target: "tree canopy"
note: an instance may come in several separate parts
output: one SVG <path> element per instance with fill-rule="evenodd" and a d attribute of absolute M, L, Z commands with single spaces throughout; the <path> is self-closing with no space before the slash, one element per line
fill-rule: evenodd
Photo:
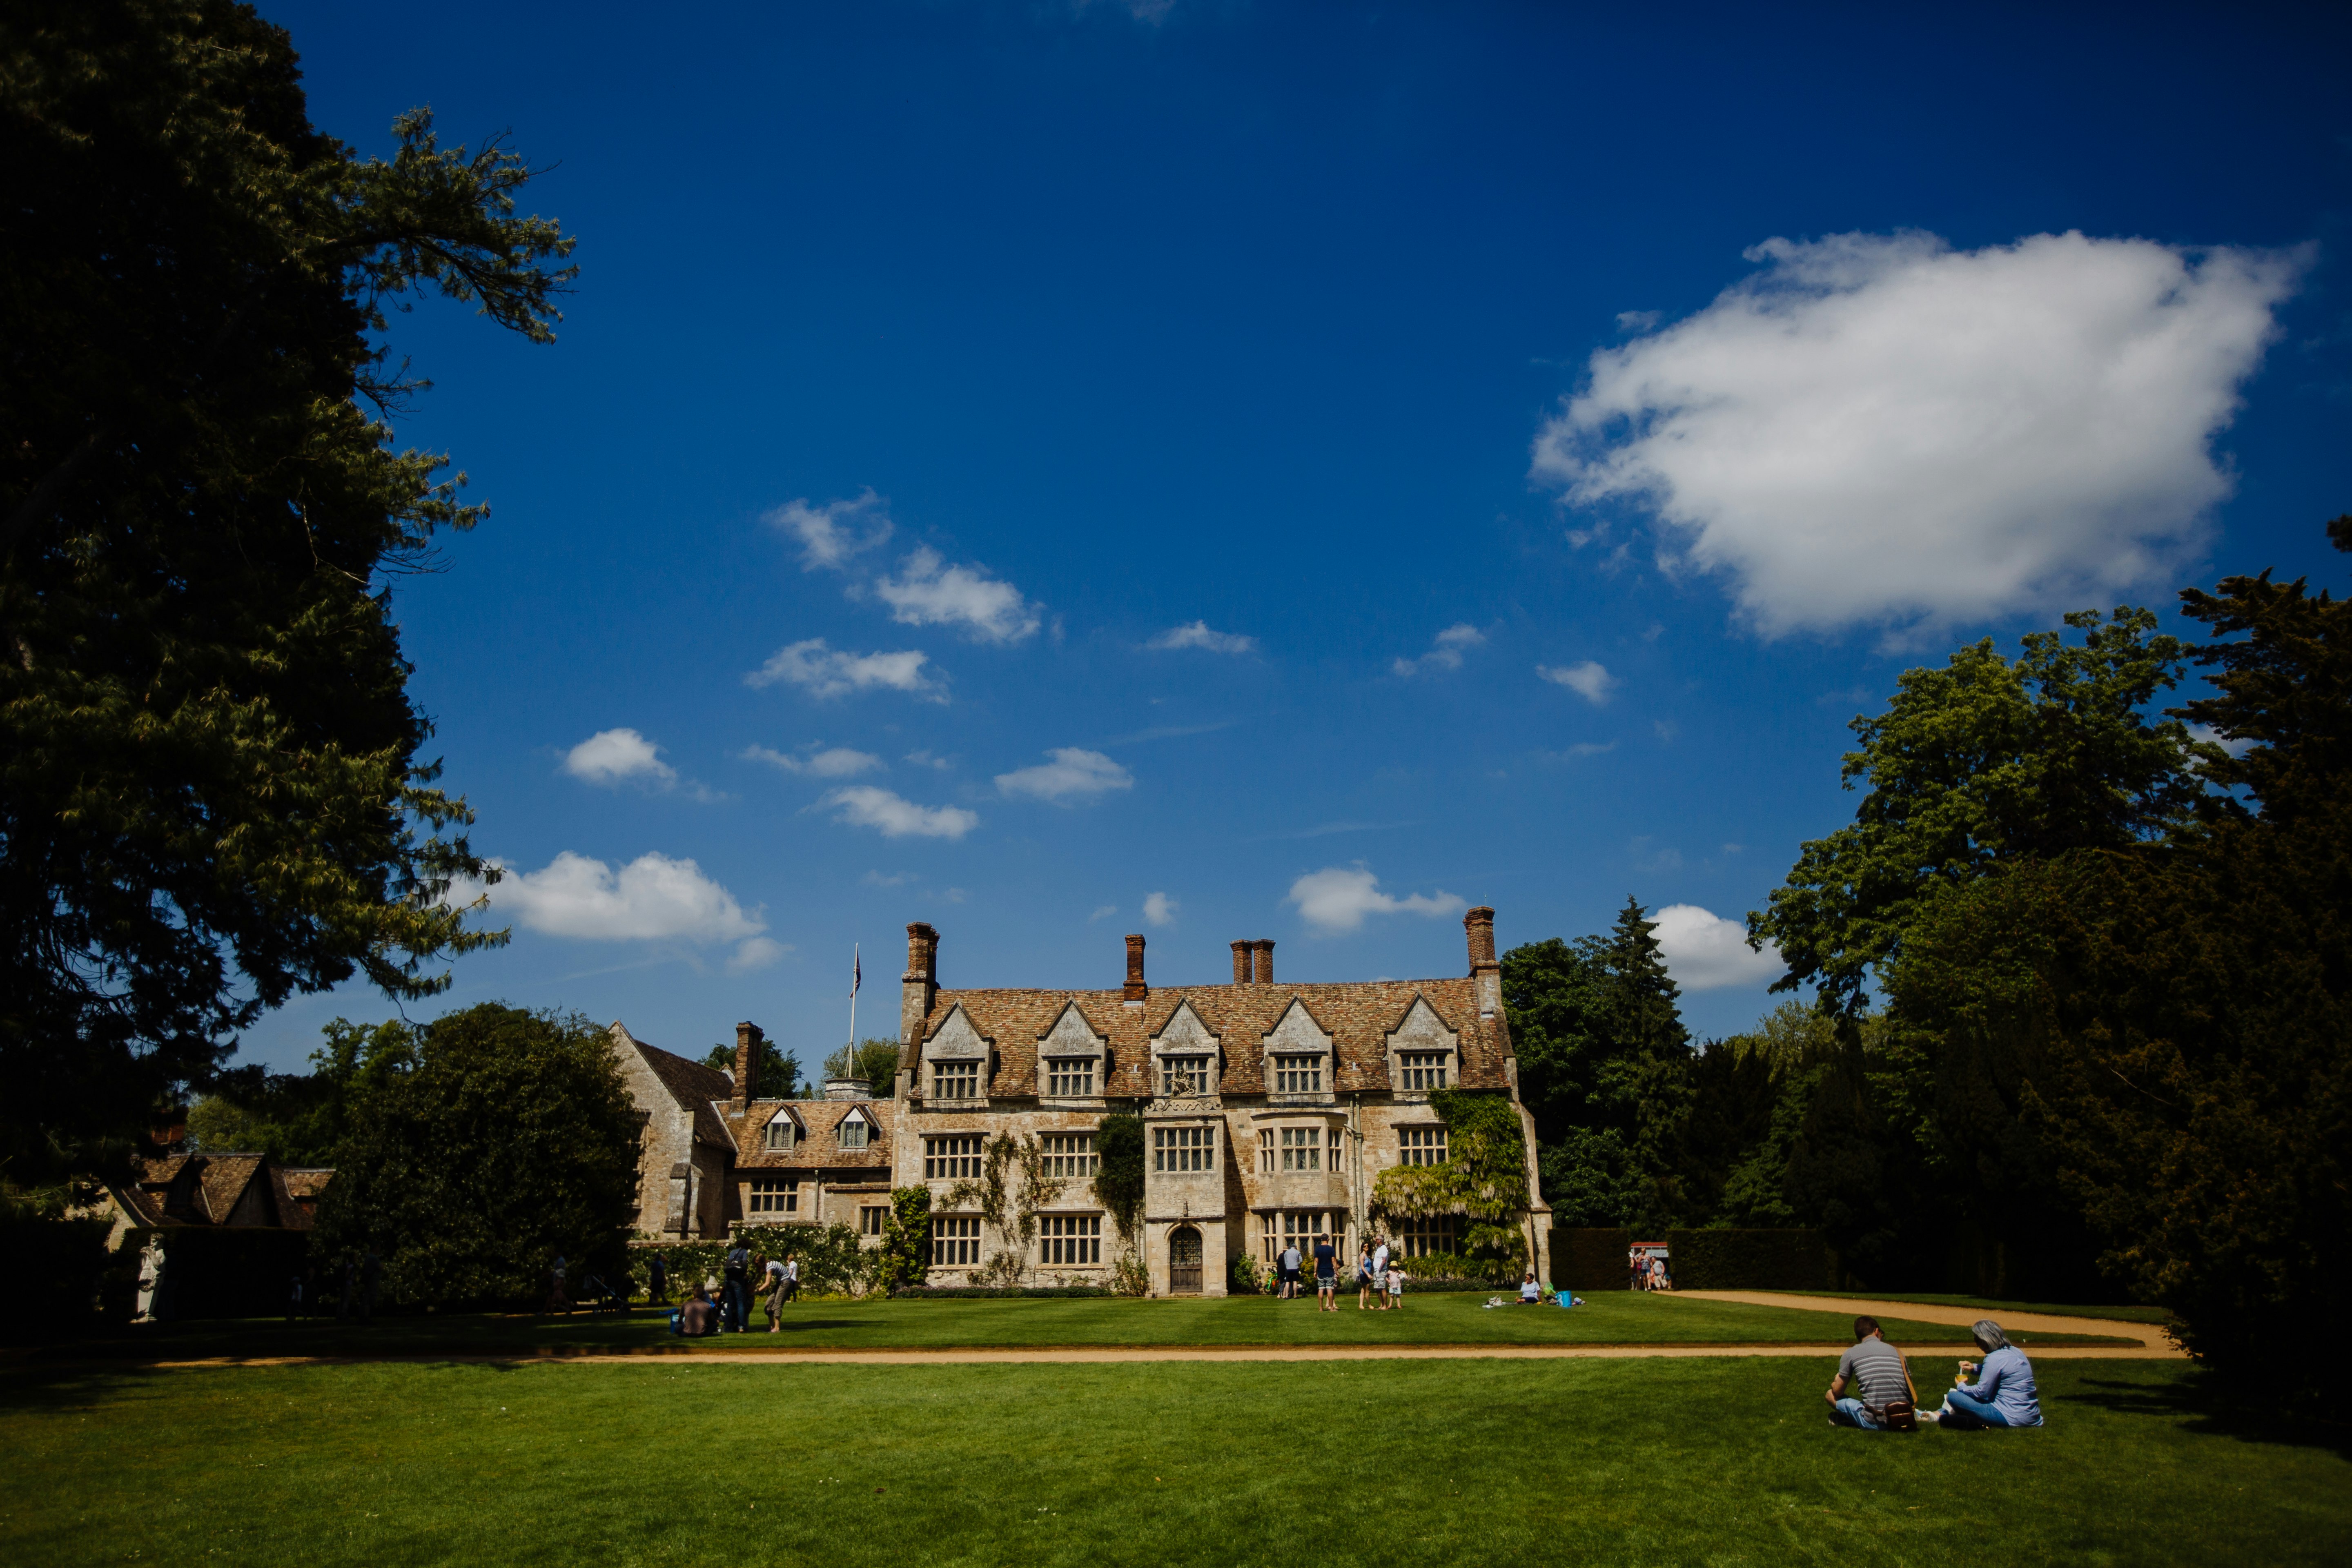
<path fill-rule="evenodd" d="M 322 1202 L 313 1248 L 323 1258 L 349 1257 L 371 1247 L 386 1260 L 385 1287 L 395 1304 L 452 1305 L 534 1300 L 556 1255 L 601 1271 L 617 1267 L 635 1213 L 640 1120 L 613 1062 L 608 1034 L 582 1016 L 532 1013 L 492 1002 L 450 1014 L 414 1032 L 379 1032 L 364 1058 L 364 1084 L 352 1098 L 334 1177 Z"/>
<path fill-rule="evenodd" d="M 2017 860 L 2088 847 L 2119 847 L 2157 838 L 2191 819 L 2205 788 L 2195 769 L 2220 757 L 2219 748 L 2196 742 L 2179 718 L 2150 717 L 2147 705 L 2178 683 L 2187 653 L 2179 639 L 2158 633 L 2151 612 L 2125 605 L 2107 617 L 2090 610 L 2066 616 L 2065 626 L 2084 635 L 2076 644 L 2058 631 L 2029 634 L 2017 660 L 2004 659 L 1989 638 L 1952 654 L 1944 667 L 1906 670 L 1885 713 L 1851 721 L 1863 744 L 1842 763 L 1844 786 L 1869 785 L 1851 825 L 1807 844 L 1766 911 L 1749 913 L 1750 941 L 1777 942 L 1789 969 L 1775 990 L 1815 987 L 1822 1005 L 1847 1012 L 1862 1011 L 1870 977 L 1897 957 L 1905 931 L 1937 889 Z"/>
<path fill-rule="evenodd" d="M 436 786 L 428 721 L 412 702 L 388 584 L 398 573 L 433 568 L 436 539 L 480 521 L 443 457 L 396 447 L 389 418 L 423 384 L 386 360 L 386 314 L 419 293 L 449 298 L 538 342 L 551 339 L 572 243 L 552 221 L 516 211 L 531 172 L 500 143 L 444 149 L 426 110 L 399 118 L 390 158 L 367 158 L 311 127 L 288 36 L 226 0 L 23 0 L 0 18 L 0 164 L 10 172 L 7 213 L 0 221 L 0 422 L 10 437 L 0 451 L 0 1095 L 7 1149 L 24 1170 L 67 1161 L 71 1145 L 127 1133 L 225 1063 L 238 1031 L 289 997 L 361 975 L 397 999 L 435 994 L 437 960 L 496 940 L 446 900 L 456 879 L 495 878 L 466 840 L 467 805 Z"/>

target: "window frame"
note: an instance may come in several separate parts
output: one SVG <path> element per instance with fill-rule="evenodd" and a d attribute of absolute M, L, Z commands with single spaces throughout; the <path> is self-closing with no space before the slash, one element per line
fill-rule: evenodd
<path fill-rule="evenodd" d="M 852 1114 L 844 1117 L 835 1128 L 836 1147 L 844 1151 L 864 1152 L 871 1146 L 873 1125 L 863 1115 Z M 857 1138 L 853 1142 L 846 1136 L 853 1129 L 857 1132 Z"/>
<path fill-rule="evenodd" d="M 1281 1051 L 1273 1055 L 1275 1093 L 1284 1095 L 1318 1095 L 1329 1092 L 1324 1089 L 1326 1053 Z"/>
<path fill-rule="evenodd" d="M 1324 1135 L 1327 1130 L 1318 1123 L 1301 1126 L 1286 1126 L 1279 1129 L 1282 1173 L 1321 1173 L 1324 1168 L 1322 1159 L 1327 1142 Z M 1335 1138 L 1328 1142 L 1336 1153 L 1337 1142 Z"/>
<path fill-rule="evenodd" d="M 1096 1099 L 1097 1058 L 1090 1056 L 1057 1056 L 1045 1058 L 1048 1098 Z"/>
<path fill-rule="evenodd" d="M 1407 1092 L 1420 1093 L 1447 1088 L 1453 1052 L 1442 1048 L 1432 1050 L 1400 1050 L 1398 1056 L 1402 1087 Z"/>
<path fill-rule="evenodd" d="M 747 1217 L 751 1215 L 786 1215 L 798 1213 L 799 1177 L 755 1174 L 747 1179 L 744 1195 L 744 1212 Z"/>
<path fill-rule="evenodd" d="M 1166 1174 L 1192 1174 L 1213 1173 L 1217 1170 L 1217 1126 L 1213 1123 L 1188 1123 L 1151 1128 L 1152 1172 Z"/>
<path fill-rule="evenodd" d="M 973 1179 L 979 1177 L 984 1135 L 977 1132 L 926 1134 L 923 1139 L 924 1181 L 950 1181 Z M 963 1168 L 963 1162 L 969 1162 L 969 1169 Z"/>
<path fill-rule="evenodd" d="M 1040 1265 L 1050 1267 L 1082 1267 L 1101 1265 L 1102 1215 L 1095 1214 L 1047 1214 L 1037 1216 L 1040 1228 Z"/>
<path fill-rule="evenodd" d="M 1202 1099 L 1213 1093 L 1214 1055 L 1197 1052 L 1178 1052 L 1160 1055 L 1158 1064 L 1160 1071 L 1161 1099 Z"/>
<path fill-rule="evenodd" d="M 931 1267 L 967 1268 L 979 1265 L 981 1218 L 977 1215 L 934 1215 L 930 1222 L 930 1241 Z"/>
<path fill-rule="evenodd" d="M 956 1103 L 969 1103 L 984 1100 L 983 1064 L 977 1058 L 940 1058 L 931 1059 L 932 1078 L 930 1100 Z M 969 1089 L 969 1093 L 948 1092 L 950 1082 Z"/>
<path fill-rule="evenodd" d="M 800 1130 L 788 1114 L 780 1113 L 765 1123 L 762 1131 L 762 1146 L 765 1152 L 789 1152 L 798 1146 Z"/>
<path fill-rule="evenodd" d="M 1097 1143 L 1097 1133 L 1092 1131 L 1057 1131 L 1038 1133 L 1046 1164 L 1046 1175 L 1057 1179 L 1090 1179 L 1099 1173 L 1100 1156 Z M 1066 1143 L 1068 1147 L 1056 1147 L 1056 1143 Z"/>
<path fill-rule="evenodd" d="M 1404 1124 L 1397 1129 L 1399 1142 L 1399 1164 L 1424 1166 L 1446 1163 L 1449 1157 L 1449 1146 L 1446 1128 L 1442 1124 Z"/>

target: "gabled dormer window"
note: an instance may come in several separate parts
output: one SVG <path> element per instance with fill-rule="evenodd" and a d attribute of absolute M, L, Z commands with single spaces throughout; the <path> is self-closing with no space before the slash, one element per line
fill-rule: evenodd
<path fill-rule="evenodd" d="M 837 1129 L 837 1142 L 843 1151 L 862 1151 L 868 1146 L 869 1125 L 859 1114 L 852 1113 L 842 1121 Z"/>
<path fill-rule="evenodd" d="M 769 1152 L 789 1152 L 795 1146 L 797 1130 L 789 1116 L 781 1113 L 764 1126 L 764 1149 Z"/>

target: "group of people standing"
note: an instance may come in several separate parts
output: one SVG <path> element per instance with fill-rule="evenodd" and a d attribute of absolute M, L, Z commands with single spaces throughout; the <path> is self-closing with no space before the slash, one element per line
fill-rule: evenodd
<path fill-rule="evenodd" d="M 739 1244 L 723 1256 L 719 1300 L 712 1301 L 708 1283 L 697 1285 L 675 1318 L 677 1331 L 688 1337 L 701 1337 L 726 1331 L 748 1332 L 751 1297 L 756 1287 L 771 1333 L 780 1332 L 782 1307 L 797 1299 L 801 1269 L 795 1254 L 774 1259 Z M 667 1294 L 667 1262 L 657 1254 L 651 1262 L 649 1275 L 655 1301 L 659 1302 Z"/>
<path fill-rule="evenodd" d="M 1404 1281 L 1401 1253 L 1394 1253 L 1384 1237 L 1373 1237 L 1360 1244 L 1355 1269 L 1360 1310 L 1401 1310 Z M 1313 1237 L 1311 1253 L 1318 1310 L 1337 1311 L 1338 1249 L 1327 1235 Z M 1308 1259 L 1295 1241 L 1286 1244 L 1277 1258 L 1278 1279 L 1276 1294 L 1279 1299 L 1295 1299 L 1302 1293 L 1302 1271 Z"/>
<path fill-rule="evenodd" d="M 1667 1258 L 1664 1254 L 1650 1252 L 1637 1247 L 1629 1251 L 1629 1289 L 1636 1290 L 1673 1290 L 1673 1283 Z"/>
<path fill-rule="evenodd" d="M 2044 1424 L 2031 1362 L 1992 1319 L 1979 1320 L 1970 1330 L 1982 1361 L 1959 1360 L 1954 1384 L 1935 1411 L 1921 1410 L 1906 1357 L 1885 1340 L 1878 1321 L 1865 1314 L 1854 1320 L 1855 1344 L 1845 1352 L 1826 1394 L 1832 1425 L 1877 1431 L 1914 1429 L 1922 1423 L 1956 1430 L 2036 1426 Z"/>

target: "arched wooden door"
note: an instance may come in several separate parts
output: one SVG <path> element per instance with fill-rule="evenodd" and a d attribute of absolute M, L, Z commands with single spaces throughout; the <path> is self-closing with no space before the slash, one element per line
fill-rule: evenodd
<path fill-rule="evenodd" d="M 1170 1235 L 1170 1292 L 1197 1294 L 1202 1291 L 1202 1240 L 1197 1229 L 1190 1226 L 1179 1226 Z"/>

